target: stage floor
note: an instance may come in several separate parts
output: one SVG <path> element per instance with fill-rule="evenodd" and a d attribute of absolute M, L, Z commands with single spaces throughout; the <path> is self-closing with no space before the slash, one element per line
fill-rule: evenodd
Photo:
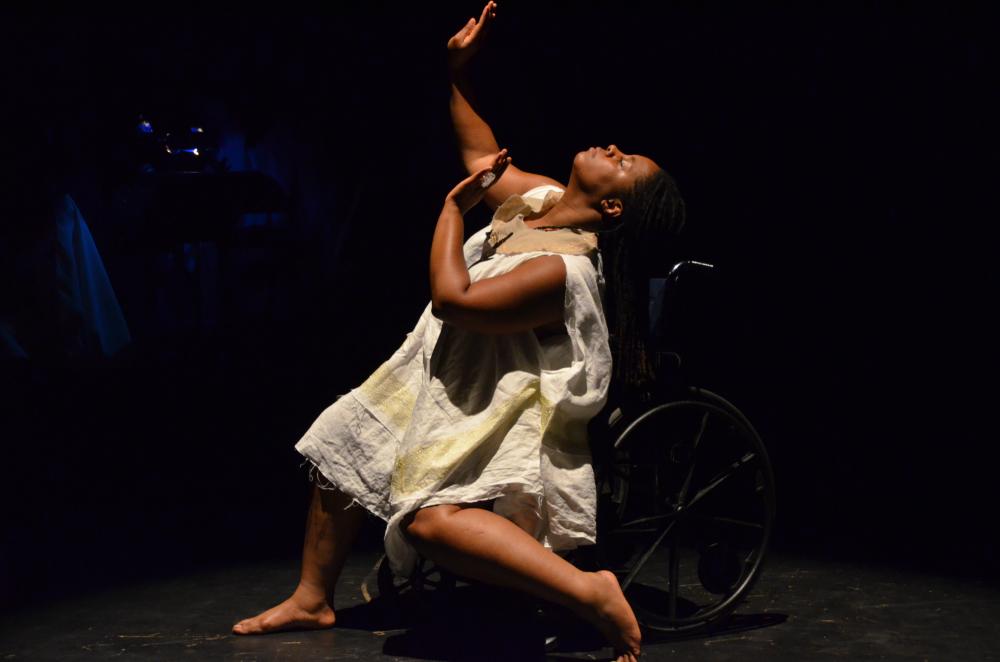
<path fill-rule="evenodd" d="M 297 582 L 298 564 L 294 561 L 240 566 L 164 581 L 115 589 L 6 615 L 0 629 L 0 660 L 85 660 L 116 658 L 150 660 L 239 660 L 245 662 L 272 660 L 523 660 L 608 659 L 611 651 L 585 628 L 562 627 L 557 651 L 544 651 L 544 626 L 520 599 L 485 587 L 459 586 L 449 605 L 430 613 L 391 614 L 376 601 L 366 604 L 360 585 L 378 557 L 370 553 L 355 556 L 346 567 L 337 598 L 338 625 L 327 630 L 238 637 L 230 633 L 231 624 L 285 599 Z M 646 634 L 642 660 L 743 660 L 765 657 L 770 660 L 997 660 L 1000 649 L 1000 591 L 985 585 L 938 576 L 924 576 L 891 569 L 772 557 L 760 582 L 725 631 L 683 639 L 659 638 Z"/>

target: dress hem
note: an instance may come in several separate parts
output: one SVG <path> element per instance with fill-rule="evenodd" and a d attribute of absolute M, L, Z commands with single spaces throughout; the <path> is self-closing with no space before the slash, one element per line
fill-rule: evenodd
<path fill-rule="evenodd" d="M 449 504 L 458 505 L 498 499 L 509 493 L 513 487 L 528 488 L 532 486 L 524 482 L 512 481 L 491 484 L 458 501 L 450 499 L 436 499 L 432 496 L 424 499 L 418 497 L 397 503 L 393 513 L 388 518 L 382 515 L 329 477 L 317 462 L 303 450 L 297 449 L 305 458 L 299 467 L 310 464 L 307 474 L 308 480 L 316 484 L 319 489 L 339 491 L 351 498 L 351 502 L 345 509 L 356 504 L 380 519 L 388 523 L 401 512 L 406 513 L 426 507 Z M 596 537 L 585 533 L 577 535 L 562 536 L 567 543 L 557 546 L 550 544 L 545 535 L 539 542 L 554 552 L 563 552 L 572 550 L 582 546 L 596 544 Z M 543 495 L 535 491 L 524 490 L 523 493 L 535 497 L 539 504 L 544 499 Z M 412 507 L 413 502 L 420 502 L 416 508 Z"/>
<path fill-rule="evenodd" d="M 307 456 L 303 462 L 299 464 L 299 468 L 308 463 L 311 465 L 307 472 L 307 480 L 316 485 L 317 488 L 326 491 L 337 491 L 350 497 L 349 493 L 327 477 L 313 460 Z M 357 499 L 351 497 L 351 501 L 343 510 L 346 510 L 356 505 L 361 507 L 368 512 L 374 515 L 378 516 Z"/>

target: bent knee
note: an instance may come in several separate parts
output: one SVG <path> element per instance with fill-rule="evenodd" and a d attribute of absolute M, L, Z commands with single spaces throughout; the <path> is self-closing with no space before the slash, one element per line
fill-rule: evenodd
<path fill-rule="evenodd" d="M 408 536 L 416 541 L 425 542 L 433 542 L 438 539 L 446 518 L 462 508 L 460 506 L 447 504 L 422 508 L 410 513 L 404 517 L 401 523 L 401 528 Z"/>

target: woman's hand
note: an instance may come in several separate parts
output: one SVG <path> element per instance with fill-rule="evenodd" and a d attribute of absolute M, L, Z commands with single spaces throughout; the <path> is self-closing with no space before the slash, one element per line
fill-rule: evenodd
<path fill-rule="evenodd" d="M 473 17 L 453 36 L 449 40 L 447 44 L 449 65 L 452 70 L 462 69 L 468 61 L 480 48 L 485 38 L 486 33 L 496 14 L 496 2 L 491 0 L 485 5 L 478 23 Z"/>
<path fill-rule="evenodd" d="M 446 204 L 451 203 L 455 204 L 463 215 L 482 200 L 488 188 L 498 181 L 511 161 L 506 147 L 495 156 L 491 165 L 476 172 L 458 184 L 446 197 Z"/>

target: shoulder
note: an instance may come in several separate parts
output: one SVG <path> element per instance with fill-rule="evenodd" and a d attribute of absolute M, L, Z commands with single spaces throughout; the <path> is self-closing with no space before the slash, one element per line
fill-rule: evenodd
<path fill-rule="evenodd" d="M 565 266 L 565 283 L 570 296 L 586 295 L 594 298 L 603 299 L 605 281 L 599 252 L 585 255 L 575 255 L 567 254 L 563 255 Z"/>
<path fill-rule="evenodd" d="M 590 253 L 586 254 L 561 254 L 560 257 L 562 257 L 566 266 L 567 271 L 584 276 L 596 276 L 598 271 L 596 263 L 597 250 Z"/>
<path fill-rule="evenodd" d="M 540 296 L 557 291 L 563 291 L 569 270 L 562 254 L 542 253 L 524 260 L 497 278 L 504 278 L 509 286 L 518 290 L 525 296 Z"/>
<path fill-rule="evenodd" d="M 536 255 L 523 260 L 504 273 L 512 277 L 510 280 L 520 286 L 531 289 L 549 289 L 560 288 L 568 281 L 591 281 L 596 279 L 597 273 L 591 258 L 587 255 L 571 254 L 558 252 L 538 251 Z M 516 253 L 509 256 L 498 254 L 502 260 L 526 255 Z"/>

